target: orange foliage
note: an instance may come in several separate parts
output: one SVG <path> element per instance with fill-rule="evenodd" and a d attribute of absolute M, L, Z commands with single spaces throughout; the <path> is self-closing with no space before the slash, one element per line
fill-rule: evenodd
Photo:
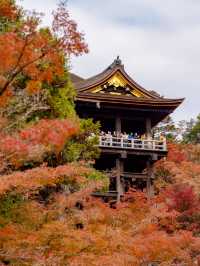
<path fill-rule="evenodd" d="M 9 0 L 0 0 L 0 17 L 4 17 L 9 19 L 11 20 L 15 20 L 17 16 L 18 12 L 17 7 Z"/>
<path fill-rule="evenodd" d="M 12 87 L 15 87 L 15 82 L 20 75 L 25 75 L 28 79 L 26 86 L 27 90 L 31 93 L 36 92 L 41 89 L 41 83 L 44 82 L 51 83 L 56 77 L 60 77 L 64 74 L 65 68 L 65 64 L 64 53 L 69 56 L 73 54 L 78 55 L 87 52 L 87 46 L 84 41 L 84 35 L 77 31 L 77 26 L 75 22 L 71 20 L 68 12 L 65 6 L 61 4 L 54 15 L 53 29 L 38 29 L 41 21 L 41 15 L 34 12 L 29 16 L 24 16 L 19 25 L 0 34 L 0 78 L 4 80 L 3 84 L 0 80 L 0 96 L 2 96 L 6 90 Z M 1 0 L 0 14 L 7 16 L 14 20 L 16 12 L 20 12 L 20 8 L 19 8 L 10 2 L 5 0 Z M 64 35 L 59 35 L 61 30 Z M 1 99 L 0 102 L 4 102 Z"/>
<path fill-rule="evenodd" d="M 142 236 L 143 235 L 139 235 L 135 239 L 133 249 L 134 254 L 138 258 L 140 265 L 145 265 L 151 262 L 155 262 L 161 265 L 189 265 L 193 266 L 193 261 L 188 252 L 189 252 L 193 249 L 192 244 L 197 243 L 196 238 L 192 237 L 191 233 L 185 232 L 178 234 L 174 236 L 171 236 L 164 232 L 158 231 L 152 231 L 150 234 Z"/>
<path fill-rule="evenodd" d="M 160 222 L 160 226 L 169 232 L 175 232 L 181 229 L 192 231 L 194 235 L 198 235 L 200 231 L 200 212 L 199 208 L 200 176 L 200 166 L 198 162 L 199 147 L 192 145 L 185 145 L 183 146 L 173 145 L 171 150 L 167 159 L 158 163 L 155 169 L 156 175 L 158 179 L 156 183 L 157 190 L 163 192 L 159 195 L 160 201 L 165 203 L 168 209 L 166 217 L 161 217 Z M 176 214 L 172 220 L 171 211 L 176 212 Z"/>
<path fill-rule="evenodd" d="M 38 80 L 36 81 L 32 80 L 28 82 L 26 87 L 26 91 L 27 90 L 29 94 L 34 94 L 40 91 L 42 86 L 42 83 Z"/>
<path fill-rule="evenodd" d="M 0 154 L 2 159 L 16 168 L 18 168 L 26 162 L 34 161 L 41 162 L 47 154 L 54 154 L 58 155 L 60 153 L 68 139 L 77 132 L 78 128 L 77 123 L 67 120 L 63 120 L 56 119 L 52 120 L 41 120 L 34 125 L 29 127 L 14 135 L 10 135 L 0 134 Z"/>
<path fill-rule="evenodd" d="M 27 143 L 27 142 L 32 144 L 33 145 L 41 144 L 47 147 L 51 147 L 56 153 L 59 153 L 62 149 L 65 144 L 67 139 L 78 131 L 78 126 L 74 121 L 54 119 L 52 120 L 48 119 L 44 120 L 45 119 L 41 120 L 33 126 L 21 131 L 20 134 L 20 138 Z"/>
<path fill-rule="evenodd" d="M 44 206 L 41 204 L 33 204 L 33 201 L 26 203 L 20 207 L 19 215 L 22 215 L 22 210 L 26 210 L 26 216 L 21 225 L 15 224 L 9 224 L 2 229 L 0 235 L 0 244 L 2 248 L 2 254 L 10 261 L 14 260 L 19 263 L 23 260 L 24 262 L 41 265 L 86 265 L 106 266 L 131 265 L 137 266 L 146 265 L 152 262 L 160 263 L 159 265 L 189 265 L 193 266 L 197 261 L 199 255 L 200 241 L 189 232 L 180 231 L 173 235 L 169 235 L 164 231 L 159 230 L 159 228 L 152 220 L 150 212 L 151 207 L 139 202 L 142 195 L 136 193 L 132 195 L 131 200 L 129 194 L 129 203 L 115 210 L 110 208 L 101 201 L 92 199 L 89 191 L 81 190 L 71 194 L 60 193 L 54 192 L 54 196 L 49 204 Z M 59 172 L 61 177 L 66 170 L 68 176 L 75 176 L 83 171 L 75 167 L 72 171 L 64 167 Z M 34 172 L 27 171 L 26 175 L 32 176 L 35 181 L 34 175 L 39 175 L 39 168 Z M 20 189 L 22 190 L 36 191 L 34 184 Z M 87 179 L 78 178 L 76 182 L 83 184 Z M 47 174 L 47 180 L 57 172 L 57 171 Z M 49 182 L 55 182 L 52 177 Z M 49 183 L 45 182 L 44 187 Z M 31 221 L 27 217 L 31 216 Z M 36 190 L 42 187 L 38 186 Z"/>
<path fill-rule="evenodd" d="M 200 202 L 192 187 L 187 184 L 178 184 L 180 185 L 175 185 L 171 186 L 165 190 L 164 196 L 166 200 L 167 205 L 170 211 L 171 210 L 175 210 L 179 212 L 183 212 L 192 213 L 197 211 L 199 207 Z"/>
<path fill-rule="evenodd" d="M 159 188 L 165 187 L 169 185 L 169 183 L 177 183 L 175 184 L 187 183 L 188 185 L 193 187 L 196 192 L 200 192 L 200 165 L 198 161 L 199 148 L 196 146 L 186 145 L 182 146 L 182 145 L 178 146 L 177 144 L 173 144 L 169 146 L 169 154 L 166 160 L 162 160 L 157 163 L 155 167 L 155 171 L 156 175 L 159 179 L 157 184 Z"/>
<path fill-rule="evenodd" d="M 81 33 L 77 31 L 77 25 L 75 21 L 71 19 L 68 10 L 66 9 L 66 5 L 64 1 L 61 1 L 59 5 L 57 11 L 53 12 L 54 18 L 52 27 L 55 34 L 58 36 L 59 40 L 59 44 L 65 52 L 66 55 L 75 54 L 75 55 L 79 55 L 83 53 L 87 53 L 88 51 L 88 46 L 85 44 L 84 39 L 84 35 Z"/>
<path fill-rule="evenodd" d="M 177 163 L 181 163 L 181 162 L 186 160 L 187 157 L 185 152 L 183 148 L 180 144 L 170 143 L 168 143 L 168 148 L 169 150 L 167 159 L 169 160 L 167 161 L 171 161 Z"/>
<path fill-rule="evenodd" d="M 36 191 L 45 186 L 49 185 L 53 185 L 53 186 L 57 183 L 62 182 L 66 177 L 70 181 L 75 181 L 76 183 L 83 184 L 87 181 L 83 176 L 83 174 L 87 174 L 90 170 L 83 166 L 75 167 L 77 166 L 72 164 L 65 166 L 60 166 L 56 168 L 52 168 L 44 166 L 25 171 L 26 172 L 15 172 L 10 175 L 1 176 L 0 183 L 0 195 L 12 190 L 25 194 L 31 191 L 31 192 Z"/>

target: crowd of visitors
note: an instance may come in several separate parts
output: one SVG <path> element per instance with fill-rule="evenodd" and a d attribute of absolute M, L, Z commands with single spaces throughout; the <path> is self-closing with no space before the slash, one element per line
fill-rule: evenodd
<path fill-rule="evenodd" d="M 146 134 L 143 134 L 141 135 L 137 133 L 131 133 L 127 134 L 126 132 L 122 133 L 119 133 L 114 131 L 113 134 L 109 131 L 107 132 L 101 131 L 100 136 L 104 138 L 104 137 L 107 138 L 126 139 L 130 140 L 134 139 L 139 140 L 146 140 L 148 139 L 149 141 L 149 138 L 147 138 Z M 155 140 L 165 141 L 166 139 L 164 135 L 165 134 L 161 134 L 157 135 L 153 137 L 151 138 Z"/>
<path fill-rule="evenodd" d="M 144 140 L 148 141 L 145 143 L 149 145 L 151 143 L 146 143 L 150 140 L 157 140 L 158 142 L 157 144 L 163 145 L 163 144 L 166 140 L 165 136 L 162 134 L 157 135 L 152 137 L 153 138 L 147 138 L 146 134 L 141 135 L 137 133 L 131 133 L 127 134 L 126 132 L 122 133 L 115 132 L 115 130 L 112 134 L 109 130 L 108 132 L 101 131 L 100 135 L 102 143 L 102 145 L 115 146 L 121 145 L 121 140 L 122 142 L 124 147 L 127 146 L 131 145 L 133 139 L 135 145 L 141 145 Z"/>

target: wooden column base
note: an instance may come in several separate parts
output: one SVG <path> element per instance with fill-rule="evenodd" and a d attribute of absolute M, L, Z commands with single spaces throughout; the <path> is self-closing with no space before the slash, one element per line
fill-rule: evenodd
<path fill-rule="evenodd" d="M 116 161 L 116 170 L 117 174 L 116 179 L 117 197 L 117 202 L 120 202 L 120 199 L 123 194 L 124 196 L 124 187 L 121 181 L 121 177 L 123 170 L 123 161 L 121 159 L 117 158 Z"/>
<path fill-rule="evenodd" d="M 147 162 L 147 188 L 146 186 L 147 191 L 147 195 L 148 199 L 151 199 L 154 195 L 154 185 L 152 184 L 153 170 L 153 165 L 150 159 Z"/>

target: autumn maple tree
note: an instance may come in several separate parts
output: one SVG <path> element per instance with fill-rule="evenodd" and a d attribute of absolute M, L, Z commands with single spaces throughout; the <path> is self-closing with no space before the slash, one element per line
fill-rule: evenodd
<path fill-rule="evenodd" d="M 65 119 L 71 117 L 74 112 L 73 100 L 75 93 L 73 88 L 70 82 L 67 67 L 67 62 L 72 54 L 77 56 L 88 51 L 87 44 L 85 43 L 83 34 L 78 31 L 76 22 L 71 19 L 67 10 L 64 2 L 60 2 L 59 6 L 53 14 L 53 24 L 52 28 L 42 28 L 40 25 L 42 17 L 40 13 L 25 11 L 12 0 L 1 0 L 0 5 L 0 55 L 1 59 L 0 68 L 0 109 L 1 121 L 5 121 L 2 126 L 0 149 L 2 164 L 5 168 L 5 161 L 10 166 L 16 168 L 28 161 L 34 160 L 42 162 L 45 156 L 52 154 L 57 154 L 63 149 L 67 139 L 72 135 L 78 131 L 78 120 L 74 117 L 73 122 Z"/>
<path fill-rule="evenodd" d="M 80 55 L 88 51 L 83 34 L 78 31 L 76 23 L 71 18 L 64 2 L 60 3 L 57 10 L 53 12 L 53 24 L 51 28 L 42 28 L 40 24 L 42 16 L 35 12 L 26 12 L 12 0 L 0 0 L 0 176 L 0 265 L 26 266 L 31 265 L 46 266 L 69 265 L 114 266 L 129 265 L 140 266 L 155 265 L 165 266 L 200 265 L 200 219 L 199 200 L 200 185 L 199 146 L 169 143 L 169 156 L 155 165 L 155 197 L 149 201 L 143 191 L 131 190 L 126 193 L 121 203 L 116 206 L 91 197 L 91 191 L 108 189 L 108 180 L 104 175 L 88 166 L 98 153 L 95 143 L 95 139 L 91 139 L 91 132 L 98 134 L 99 126 L 90 120 L 81 120 L 75 115 L 74 103 L 75 91 L 69 77 L 68 64 L 71 55 Z"/>
<path fill-rule="evenodd" d="M 54 17 L 52 30 L 49 28 L 39 28 L 41 20 L 41 15 L 34 12 L 23 16 L 19 20 L 14 26 L 1 33 L 0 38 L 0 52 L 1 56 L 0 75 L 0 95 L 6 94 L 7 89 L 8 90 L 12 91 L 12 87 L 23 74 L 26 78 L 24 86 L 30 93 L 41 89 L 43 82 L 50 83 L 57 77 L 64 75 L 64 56 L 68 57 L 73 54 L 78 55 L 88 51 L 87 45 L 85 44 L 82 33 L 78 32 L 76 23 L 71 19 L 64 3 L 62 1 L 58 8 L 54 13 Z M 12 1 L 7 1 L 3 0 L 1 14 L 2 17 L 11 21 L 15 21 L 18 13 L 20 13 L 17 6 L 14 6 Z"/>

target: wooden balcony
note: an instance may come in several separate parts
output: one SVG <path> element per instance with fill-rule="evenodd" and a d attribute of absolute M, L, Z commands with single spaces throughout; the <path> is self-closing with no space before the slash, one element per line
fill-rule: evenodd
<path fill-rule="evenodd" d="M 135 139 L 119 138 L 111 136 L 107 137 L 108 136 L 100 136 L 99 139 L 99 147 L 102 148 L 112 148 L 116 149 L 133 150 L 153 151 L 161 151 L 166 152 L 167 150 L 167 145 L 166 141 L 156 140 L 151 140 Z"/>

